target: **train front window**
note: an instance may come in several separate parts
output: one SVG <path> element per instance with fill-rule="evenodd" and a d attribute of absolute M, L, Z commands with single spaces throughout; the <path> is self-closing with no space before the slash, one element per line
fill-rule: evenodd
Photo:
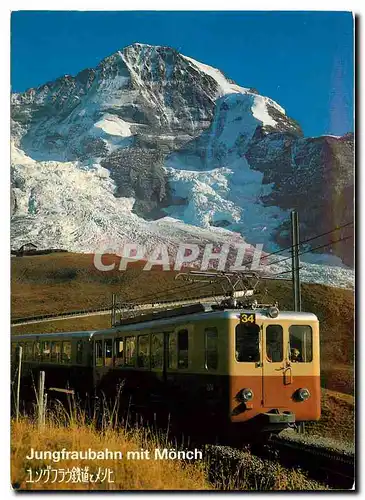
<path fill-rule="evenodd" d="M 236 360 L 239 362 L 256 362 L 260 360 L 260 349 L 259 340 L 260 330 L 259 326 L 255 324 L 250 324 L 240 323 L 236 326 L 235 333 L 235 350 Z"/>
<path fill-rule="evenodd" d="M 311 362 L 313 358 L 312 345 L 312 328 L 308 325 L 293 325 L 289 327 L 290 345 L 290 358 L 291 362 Z"/>
<path fill-rule="evenodd" d="M 281 362 L 283 359 L 283 328 L 279 325 L 268 325 L 266 328 L 266 360 L 269 362 Z"/>

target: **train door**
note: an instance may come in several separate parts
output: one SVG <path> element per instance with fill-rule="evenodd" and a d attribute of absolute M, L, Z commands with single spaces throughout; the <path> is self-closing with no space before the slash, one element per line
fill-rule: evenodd
<path fill-rule="evenodd" d="M 282 325 L 273 323 L 263 324 L 263 354 L 262 358 L 263 362 L 263 402 L 265 408 L 278 408 L 288 406 L 288 393 L 292 384 L 292 372 L 290 362 L 288 358 L 288 354 L 286 334 Z"/>

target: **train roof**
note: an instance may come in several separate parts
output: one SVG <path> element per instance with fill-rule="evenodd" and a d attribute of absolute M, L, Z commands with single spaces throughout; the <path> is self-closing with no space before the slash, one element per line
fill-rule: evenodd
<path fill-rule="evenodd" d="M 12 335 L 11 338 L 12 341 L 17 340 L 22 340 L 33 339 L 36 337 L 51 337 L 54 339 L 61 338 L 59 339 L 67 338 L 71 336 L 75 338 L 92 338 L 93 334 L 97 332 L 96 330 L 88 331 L 64 332 L 44 332 L 15 335 Z"/>
<path fill-rule="evenodd" d="M 210 318 L 213 319 L 239 319 L 241 313 L 251 314 L 255 314 L 257 320 L 268 320 L 274 323 L 287 320 L 313 322 L 318 320 L 317 316 L 313 313 L 289 311 L 280 311 L 277 317 L 273 318 L 268 315 L 266 310 L 242 308 L 238 309 L 225 309 L 223 310 L 210 308 L 205 305 L 200 304 L 203 308 L 194 312 L 182 314 L 173 314 L 170 316 L 160 316 L 146 315 L 146 318 L 139 317 L 126 319 L 114 327 L 95 332 L 95 335 L 109 333 L 113 331 L 137 331 L 143 328 L 151 328 L 152 325 L 157 328 L 172 325 L 178 323 L 184 324 L 188 321 L 197 321 Z"/>
<path fill-rule="evenodd" d="M 99 330 L 55 333 L 44 333 L 17 335 L 12 336 L 12 340 L 22 340 L 33 339 L 37 337 L 57 339 L 71 338 L 86 338 L 90 340 L 94 335 L 101 335 L 114 332 L 122 331 L 134 331 L 146 328 L 167 326 L 188 321 L 197 321 L 209 318 L 220 319 L 228 319 L 239 318 L 240 314 L 255 314 L 257 320 L 269 320 L 272 322 L 278 322 L 287 320 L 312 322 L 319 320 L 315 314 L 306 312 L 284 311 L 278 311 L 277 317 L 271 317 L 268 312 L 268 308 L 237 308 L 233 309 L 225 308 L 223 309 L 213 305 L 202 304 L 200 303 L 178 308 L 166 310 L 124 319 L 116 326 Z"/>
<path fill-rule="evenodd" d="M 238 308 L 223 308 L 214 304 L 205 304 L 200 303 L 181 307 L 137 316 L 132 318 L 124 318 L 115 328 L 137 324 L 140 325 L 148 322 L 155 321 L 175 320 L 180 318 L 185 321 L 187 315 L 191 319 L 196 320 L 206 318 L 208 314 L 217 318 L 230 318 L 239 317 L 240 313 L 255 314 L 257 319 L 273 319 L 268 313 L 269 307 L 255 309 L 242 307 Z M 280 320 L 291 320 L 296 319 L 314 321 L 318 319 L 314 313 L 290 311 L 282 311 L 278 310 L 278 315 L 275 319 Z"/>

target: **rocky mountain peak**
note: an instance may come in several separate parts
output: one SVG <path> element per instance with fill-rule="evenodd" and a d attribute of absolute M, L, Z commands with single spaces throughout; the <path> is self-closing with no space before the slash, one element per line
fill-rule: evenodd
<path fill-rule="evenodd" d="M 200 235 L 205 241 L 229 238 L 238 234 L 251 243 L 265 243 L 269 249 L 286 243 L 286 222 L 290 211 L 305 194 L 308 217 L 303 217 L 303 234 L 313 234 L 318 220 L 323 220 L 323 230 L 330 224 L 325 221 L 331 202 L 350 204 L 346 211 L 335 209 L 331 222 L 341 223 L 344 213 L 350 218 L 352 208 L 349 199 L 352 184 L 353 140 L 352 136 L 304 138 L 299 124 L 288 116 L 282 106 L 254 89 L 240 86 L 216 68 L 184 55 L 170 47 L 134 43 L 105 58 L 94 68 L 87 68 L 74 76 L 66 75 L 36 88 L 12 95 L 12 139 L 15 146 L 12 165 L 14 210 L 13 237 L 19 247 L 32 234 L 32 239 L 54 247 L 89 251 L 102 238 L 125 238 L 128 234 L 149 235 L 155 243 L 157 238 L 173 241 L 176 221 L 181 221 L 179 236 Z M 81 226 L 90 228 L 87 239 Z M 346 190 L 346 196 L 339 196 L 340 189 Z M 331 171 L 337 178 L 331 184 Z M 308 191 L 314 194 L 312 204 Z"/>

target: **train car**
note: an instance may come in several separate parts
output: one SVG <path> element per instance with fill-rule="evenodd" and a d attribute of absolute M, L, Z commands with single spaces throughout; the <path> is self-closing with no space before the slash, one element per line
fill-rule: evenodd
<path fill-rule="evenodd" d="M 170 415 L 180 421 L 212 430 L 218 429 L 226 433 L 278 432 L 299 422 L 313 421 L 320 419 L 320 377 L 319 322 L 314 314 L 303 312 L 284 312 L 273 306 L 253 308 L 214 306 L 197 304 L 124 320 L 118 326 L 100 331 L 16 336 L 12 338 L 14 352 L 17 344 L 23 345 L 25 374 L 45 370 L 48 387 L 56 384 L 70 387 L 82 395 L 96 391 L 105 395 L 111 402 L 121 388 L 122 398 L 139 413 Z"/>
<path fill-rule="evenodd" d="M 41 370 L 46 372 L 46 389 L 64 389 L 71 388 L 83 396 L 93 391 L 92 383 L 93 379 L 93 346 L 92 341 L 93 331 L 82 331 L 80 332 L 25 334 L 12 336 L 11 347 L 11 381 L 14 388 L 18 367 L 18 347 L 22 346 L 21 383 L 21 396 L 25 403 L 33 399 L 37 388 L 38 375 Z"/>

